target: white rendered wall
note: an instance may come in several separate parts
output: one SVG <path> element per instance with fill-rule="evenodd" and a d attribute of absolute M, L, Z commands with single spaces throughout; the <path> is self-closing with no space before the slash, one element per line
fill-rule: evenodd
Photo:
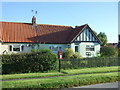
<path fill-rule="evenodd" d="M 1 46 L 0 47 L 1 51 L 0 49 L 0 54 L 3 54 L 4 51 L 4 54 L 19 53 L 23 53 L 32 51 L 31 50 L 31 47 L 29 47 L 28 48 L 27 43 L 22 44 L 24 43 L 4 43 L 0 44 Z M 24 50 L 22 51 L 9 51 L 9 46 L 11 45 L 15 46 L 13 45 L 23 45 L 24 46 Z"/>
<path fill-rule="evenodd" d="M 91 52 L 93 54 L 89 57 L 95 57 L 99 54 L 96 54 L 100 52 L 100 44 L 99 43 L 87 42 L 82 42 L 78 44 L 78 50 L 81 56 L 83 57 L 87 57 L 86 54 L 86 52 Z M 86 45 L 94 45 L 94 51 L 86 51 Z M 74 52 L 75 50 L 75 46 L 76 46 L 74 42 L 73 44 L 72 42 L 71 47 L 73 50 Z"/>

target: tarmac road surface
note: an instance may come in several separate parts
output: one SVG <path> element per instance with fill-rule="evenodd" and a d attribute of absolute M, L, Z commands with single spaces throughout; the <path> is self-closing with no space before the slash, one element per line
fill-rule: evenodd
<path fill-rule="evenodd" d="M 118 83 L 118 82 L 113 82 L 113 83 L 102 83 L 103 84 L 87 85 L 88 86 L 74 87 L 74 88 L 118 88 L 118 86 L 120 86 L 120 82 Z M 118 85 L 119 84 L 119 85 Z"/>
<path fill-rule="evenodd" d="M 91 85 L 83 86 L 76 87 L 63 89 L 61 90 L 120 90 L 120 82 L 113 82 L 111 83 L 104 83 Z"/>

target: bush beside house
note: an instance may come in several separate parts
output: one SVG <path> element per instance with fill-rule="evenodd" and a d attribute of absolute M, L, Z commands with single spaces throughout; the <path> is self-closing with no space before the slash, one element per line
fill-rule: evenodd
<path fill-rule="evenodd" d="M 117 57 L 118 55 L 118 49 L 112 46 L 105 46 L 101 48 L 101 57 Z"/>
<path fill-rule="evenodd" d="M 16 73 L 21 73 L 36 72 L 42 72 L 47 71 L 56 70 L 58 66 L 58 59 L 56 55 L 54 54 L 49 50 L 40 50 L 42 51 L 38 51 L 29 53 L 17 54 L 5 55 L 1 55 L 2 59 L 2 72 L 3 74 Z"/>
<path fill-rule="evenodd" d="M 120 47 L 118 50 L 118 55 L 120 58 Z"/>
<path fill-rule="evenodd" d="M 79 59 L 83 57 L 79 54 L 81 53 L 75 52 L 74 52 L 72 48 L 66 48 L 65 51 L 65 59 L 69 59 L 73 58 L 74 59 Z"/>

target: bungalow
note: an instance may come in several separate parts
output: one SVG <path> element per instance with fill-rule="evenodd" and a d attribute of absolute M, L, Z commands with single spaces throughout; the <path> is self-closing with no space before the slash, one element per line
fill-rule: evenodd
<path fill-rule="evenodd" d="M 33 49 L 51 49 L 53 53 L 57 53 L 60 49 L 61 50 L 64 52 L 66 48 L 72 48 L 75 52 L 79 52 L 83 57 L 93 57 L 98 55 L 100 51 L 100 44 L 101 42 L 98 37 L 97 37 L 89 26 L 88 24 L 83 25 L 74 27 L 70 26 L 54 25 L 40 24 L 36 24 L 36 17 L 33 16 L 32 21 L 32 23 L 26 23 L 8 22 L 0 22 L 0 54 L 13 53 L 20 53 L 29 52 Z"/>

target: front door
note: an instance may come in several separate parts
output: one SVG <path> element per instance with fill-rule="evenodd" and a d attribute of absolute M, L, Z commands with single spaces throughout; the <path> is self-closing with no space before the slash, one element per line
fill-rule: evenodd
<path fill-rule="evenodd" d="M 75 46 L 75 52 L 78 52 L 78 46 Z"/>

